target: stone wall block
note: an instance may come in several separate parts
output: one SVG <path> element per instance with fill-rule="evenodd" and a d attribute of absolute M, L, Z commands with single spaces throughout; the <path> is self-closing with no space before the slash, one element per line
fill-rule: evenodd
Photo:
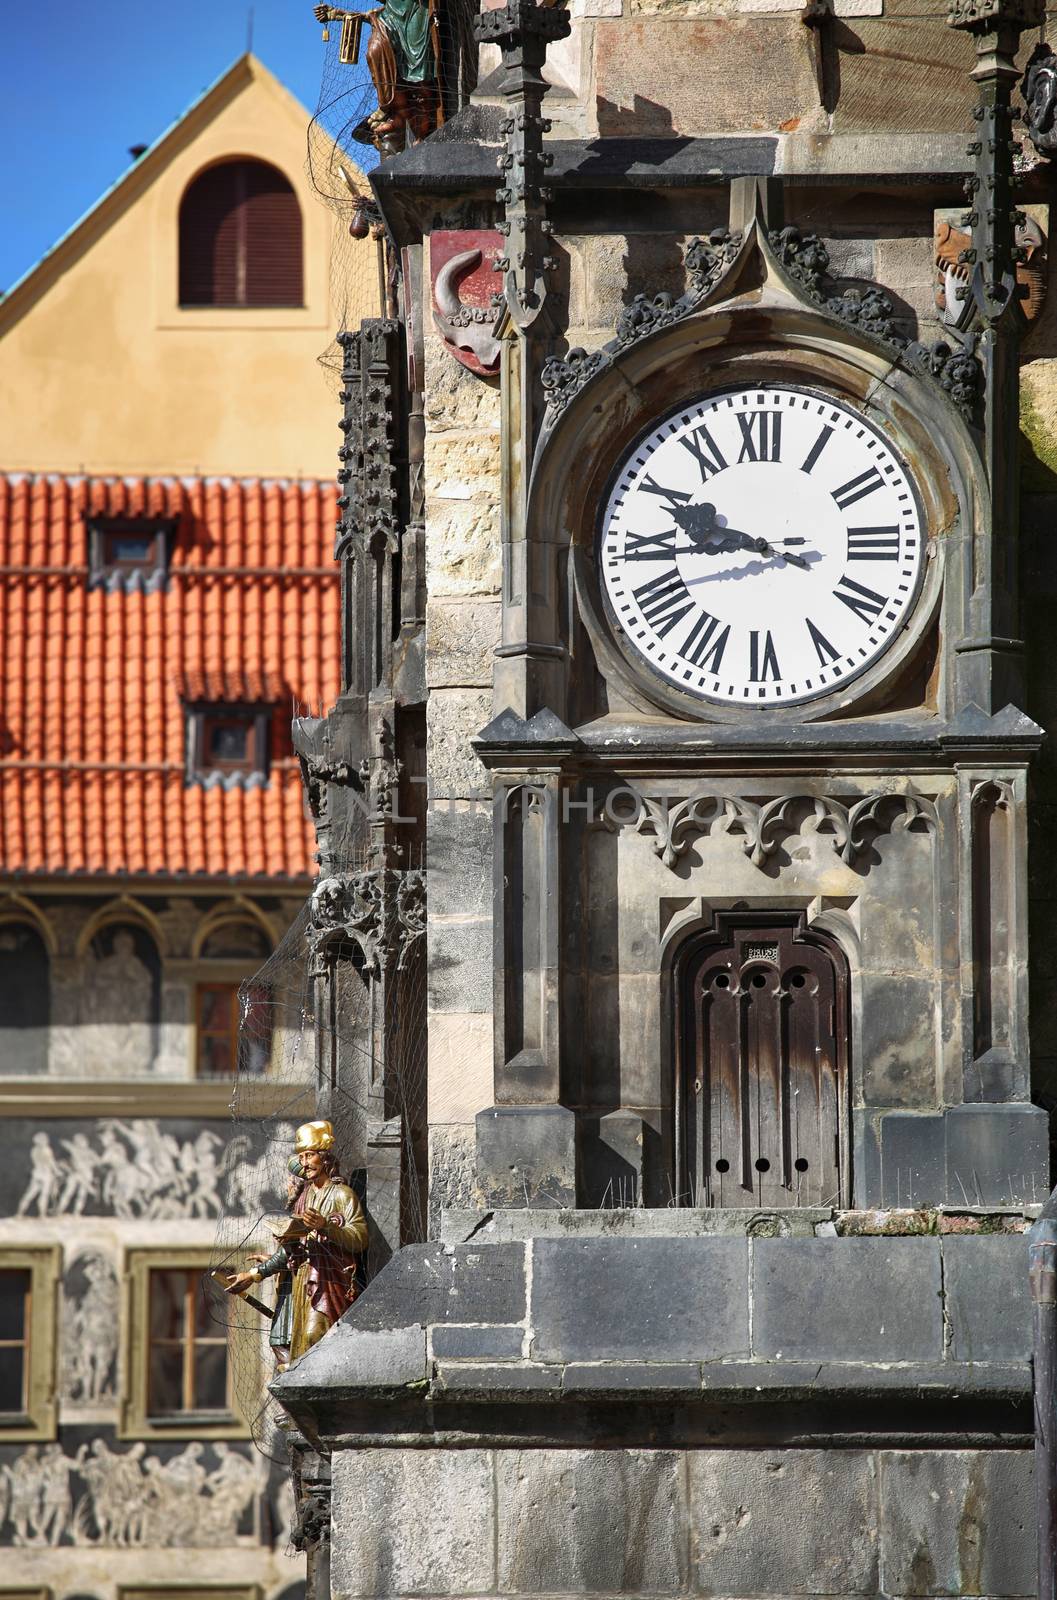
<path fill-rule="evenodd" d="M 691 1532 L 691 1575 L 694 1592 L 706 1595 L 738 1596 L 847 1595 L 877 1593 L 877 1535 L 878 1513 L 876 1473 L 873 1457 L 865 1451 L 766 1451 L 719 1450 L 690 1452 L 689 1461 Z"/>
<path fill-rule="evenodd" d="M 430 917 L 428 927 L 428 984 L 429 1008 L 431 1012 L 491 1013 L 493 992 L 492 923 L 490 918 L 453 917 L 447 918 Z"/>
<path fill-rule="evenodd" d="M 478 498 L 496 498 L 500 492 L 500 436 L 498 431 L 480 432 L 453 432 L 427 435 L 425 446 L 425 468 L 431 496 L 443 499 L 462 501 Z"/>
<path fill-rule="evenodd" d="M 1032 1346 L 1031 1306 L 1028 1285 L 1028 1247 L 1024 1235 L 947 1236 L 943 1239 L 944 1287 L 946 1308 L 951 1331 L 951 1354 L 954 1360 L 969 1362 L 1015 1361 L 1029 1359 Z"/>
<path fill-rule="evenodd" d="M 684 1594 L 687 1584 L 687 1513 L 683 1464 L 677 1452 L 634 1449 L 618 1451 L 554 1450 L 502 1451 L 496 1454 L 498 1518 L 498 1572 L 500 1592 L 563 1594 L 595 1593 Z"/>
<path fill-rule="evenodd" d="M 570 1361 L 609 1359 L 656 1362 L 712 1360 L 742 1356 L 748 1351 L 747 1240 L 731 1237 L 688 1239 L 539 1239 L 534 1246 L 531 1320 L 535 1333 L 533 1352 L 537 1359 Z M 658 1282 L 667 1286 L 664 1295 L 657 1295 Z"/>
<path fill-rule="evenodd" d="M 753 1246 L 753 1355 L 766 1359 L 866 1362 L 942 1360 L 943 1353 L 940 1244 L 938 1238 L 885 1238 L 756 1240 Z"/>
<path fill-rule="evenodd" d="M 332 1520 L 336 1531 L 331 1554 L 331 1594 L 334 1600 L 363 1596 L 440 1595 L 474 1595 L 494 1592 L 494 1522 L 491 1451 L 483 1450 L 410 1450 L 364 1449 L 336 1451 L 333 1461 Z"/>
<path fill-rule="evenodd" d="M 425 413 L 427 429 L 432 435 L 453 429 L 488 431 L 498 429 L 500 425 L 499 378 L 483 379 L 472 373 L 455 358 L 438 335 L 427 332 L 424 341 L 425 369 Z"/>
<path fill-rule="evenodd" d="M 501 586 L 501 549 L 499 508 L 493 499 L 447 499 L 438 497 L 431 490 L 426 504 L 426 572 L 430 596 L 462 596 L 478 594 L 499 594 Z"/>
<path fill-rule="evenodd" d="M 445 799 L 481 800 L 491 796 L 491 784 L 487 773 L 471 747 L 470 741 L 492 718 L 492 698 L 490 690 L 454 688 L 431 691 L 427 705 L 427 725 L 429 745 L 428 787 L 430 800 Z"/>
<path fill-rule="evenodd" d="M 929 977 L 893 976 L 864 973 L 862 981 L 862 1096 L 866 1104 L 910 1108 L 931 1108 L 935 1095 L 937 983 Z"/>
<path fill-rule="evenodd" d="M 498 600 L 430 599 L 427 609 L 426 630 L 426 661 L 427 683 L 428 687 L 491 687 L 493 653 L 500 640 L 500 605 Z"/>
<path fill-rule="evenodd" d="M 888 1596 L 951 1595 L 1019 1596 L 1036 1594 L 1035 1507 L 1032 1452 L 999 1450 L 977 1452 L 952 1450 L 879 1453 L 882 1506 L 880 1589 Z"/>
<path fill-rule="evenodd" d="M 474 915 L 479 916 L 491 914 L 493 898 L 492 865 L 493 814 L 490 796 L 487 801 L 458 802 L 431 807 L 428 819 L 427 842 L 427 867 L 429 875 L 429 908 L 431 916 Z"/>

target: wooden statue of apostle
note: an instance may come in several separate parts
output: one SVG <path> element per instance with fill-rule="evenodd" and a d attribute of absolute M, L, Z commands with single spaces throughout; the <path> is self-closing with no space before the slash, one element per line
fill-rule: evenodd
<path fill-rule="evenodd" d="M 366 59 L 378 98 L 378 108 L 366 119 L 365 134 L 383 156 L 397 153 L 406 146 L 408 130 L 416 140 L 424 138 L 443 122 L 440 34 L 435 0 L 387 0 L 377 9 L 366 12 L 347 11 L 324 3 L 314 7 L 315 18 L 322 23 L 352 19 L 369 24 L 371 32 Z"/>

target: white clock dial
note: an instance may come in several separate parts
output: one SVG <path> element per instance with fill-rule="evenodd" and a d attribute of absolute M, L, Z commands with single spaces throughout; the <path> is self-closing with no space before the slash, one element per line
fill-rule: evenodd
<path fill-rule="evenodd" d="M 897 638 L 918 591 L 925 542 L 918 503 L 906 466 L 879 430 L 856 411 L 813 392 L 784 384 L 767 383 L 708 395 L 674 411 L 640 441 L 622 467 L 604 512 L 598 556 L 602 585 L 616 622 L 630 646 L 655 670 L 686 693 L 729 704 L 774 706 L 802 702 L 830 693 L 868 668 Z"/>

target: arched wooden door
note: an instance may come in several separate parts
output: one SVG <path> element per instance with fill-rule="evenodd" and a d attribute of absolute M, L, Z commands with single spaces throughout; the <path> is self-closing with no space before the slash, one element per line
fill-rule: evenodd
<path fill-rule="evenodd" d="M 786 1208 L 850 1203 L 847 1129 L 847 968 L 839 949 L 805 930 L 803 918 L 759 920 L 721 913 L 716 932 L 692 945 L 677 968 L 676 996 L 680 1014 L 677 1144 L 680 1191 L 686 1204 L 722 1207 Z"/>

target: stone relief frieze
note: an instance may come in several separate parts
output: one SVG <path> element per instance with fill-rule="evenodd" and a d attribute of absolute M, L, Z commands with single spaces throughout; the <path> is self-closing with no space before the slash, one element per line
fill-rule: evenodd
<path fill-rule="evenodd" d="M 649 839 L 654 852 L 671 869 L 698 837 L 726 834 L 740 839 L 744 852 L 755 867 L 763 868 L 776 855 L 783 840 L 793 835 L 825 835 L 842 862 L 855 866 L 868 850 L 873 839 L 885 832 L 934 831 L 938 818 L 933 800 L 913 792 L 897 793 L 883 791 L 855 798 L 824 795 L 791 794 L 760 801 L 708 788 L 681 799 L 650 796 L 629 788 L 626 792 L 635 803 L 626 810 L 607 807 L 603 824 L 611 829 L 626 828 Z"/>
<path fill-rule="evenodd" d="M 268 1465 L 264 1458 L 218 1441 L 211 1446 L 216 1465 L 208 1468 L 203 1459 L 207 1446 L 195 1440 L 167 1459 L 147 1453 L 147 1445 L 140 1441 L 115 1451 L 100 1437 L 68 1454 L 61 1443 L 29 1446 L 0 1466 L 0 1541 L 20 1547 L 48 1546 L 171 1547 L 205 1547 L 235 1544 L 257 1499 L 267 1491 Z"/>
<path fill-rule="evenodd" d="M 207 1127 L 187 1134 L 166 1131 L 156 1119 L 106 1120 L 66 1137 L 63 1132 L 36 1130 L 29 1143 L 29 1170 L 13 1212 L 17 1218 L 111 1214 L 122 1219 L 206 1218 L 219 1216 L 223 1204 L 231 1211 L 257 1211 L 270 1204 L 281 1205 L 281 1196 L 273 1190 L 269 1153 L 255 1154 L 248 1135 L 227 1138 Z M 293 1127 L 276 1129 L 277 1144 L 282 1148 L 293 1138 Z"/>

